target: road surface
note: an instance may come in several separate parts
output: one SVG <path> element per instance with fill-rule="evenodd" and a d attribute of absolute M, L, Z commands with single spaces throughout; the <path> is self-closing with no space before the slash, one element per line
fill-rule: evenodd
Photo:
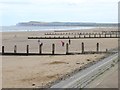
<path fill-rule="evenodd" d="M 108 70 L 109 71 L 103 72 L 105 73 L 99 76 L 94 80 L 91 82 L 86 86 L 84 87 L 87 88 L 118 88 L 118 62 L 115 66 Z"/>
<path fill-rule="evenodd" d="M 97 77 L 103 73 L 110 68 L 115 64 L 117 63 L 118 59 L 117 60 L 118 56 L 118 52 L 117 54 L 112 55 L 102 60 L 88 68 L 85 69 L 81 71 L 67 79 L 60 82 L 50 87 L 53 88 L 83 88 L 89 83 L 95 79 Z"/>

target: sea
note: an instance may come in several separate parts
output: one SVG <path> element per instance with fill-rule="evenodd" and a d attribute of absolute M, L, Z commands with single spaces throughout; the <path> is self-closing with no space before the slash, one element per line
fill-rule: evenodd
<path fill-rule="evenodd" d="M 59 30 L 57 31 L 61 30 L 59 31 L 64 30 L 81 30 L 95 28 L 99 28 L 97 27 L 82 26 L 0 26 L 0 32 L 17 32 L 30 31 L 55 31 Z"/>

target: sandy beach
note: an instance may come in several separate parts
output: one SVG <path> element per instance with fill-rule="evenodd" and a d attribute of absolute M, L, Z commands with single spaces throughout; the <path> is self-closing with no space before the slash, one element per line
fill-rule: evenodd
<path fill-rule="evenodd" d="M 65 75 L 69 74 L 69 73 L 75 71 L 73 70 L 79 69 L 89 63 L 92 62 L 100 60 L 100 58 L 102 58 L 107 54 L 88 54 L 84 55 L 71 55 L 51 56 L 6 56 L 2 56 L 2 77 L 3 75 L 2 82 L 3 88 L 27 88 L 38 87 L 42 87 L 58 79 L 59 79 Z M 39 46 L 38 40 L 28 40 L 27 37 L 30 36 L 46 36 L 43 34 L 47 32 L 48 31 L 42 32 L 39 31 L 35 32 L 3 32 L 2 35 L 2 45 L 5 46 L 5 52 L 13 52 L 14 45 L 17 45 L 17 52 L 26 52 L 26 45 L 30 45 L 30 52 L 38 52 L 38 44 Z M 96 44 L 97 42 L 100 43 L 100 51 L 105 51 L 106 49 L 110 50 L 118 47 L 118 39 L 112 38 L 101 39 L 97 38 L 99 39 L 77 39 L 71 40 L 71 45 L 69 46 L 70 50 L 69 52 L 81 52 L 81 43 L 84 42 L 85 44 L 85 50 L 88 51 L 96 51 Z M 66 53 L 65 50 L 65 45 L 63 48 L 61 45 L 61 40 L 58 39 L 59 40 L 40 40 L 41 43 L 43 43 L 43 53 L 51 53 L 52 44 L 54 43 L 56 45 L 55 52 L 56 53 Z M 87 31 L 92 32 L 106 30 L 118 30 L 115 28 L 101 28 L 103 29 L 99 28 L 98 29 L 84 30 Z M 68 31 L 71 32 L 83 32 L 83 30 L 81 31 Z M 68 40 L 62 40 L 63 41 L 68 44 Z M 1 48 L 0 50 L 1 52 Z"/>

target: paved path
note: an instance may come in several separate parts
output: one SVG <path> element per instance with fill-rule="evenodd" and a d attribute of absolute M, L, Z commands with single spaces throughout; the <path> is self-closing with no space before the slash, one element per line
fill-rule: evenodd
<path fill-rule="evenodd" d="M 118 64 L 116 64 L 116 65 L 107 71 L 103 74 L 98 77 L 93 81 L 86 86 L 85 88 L 118 88 Z"/>
<path fill-rule="evenodd" d="M 85 69 L 86 70 L 83 70 L 67 79 L 60 82 L 52 86 L 51 88 L 83 88 L 90 82 L 102 73 L 104 72 L 109 68 L 111 68 L 111 64 L 113 64 L 116 59 L 117 62 L 118 54 L 113 54 L 115 55 L 112 55 L 106 58 L 94 65 L 90 67 Z"/>

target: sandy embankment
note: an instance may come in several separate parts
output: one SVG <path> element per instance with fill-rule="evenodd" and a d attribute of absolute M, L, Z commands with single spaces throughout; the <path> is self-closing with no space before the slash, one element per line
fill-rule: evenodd
<path fill-rule="evenodd" d="M 55 80 L 66 74 L 75 70 L 76 69 L 81 67 L 90 62 L 91 62 L 95 61 L 104 56 L 104 54 L 98 55 L 100 54 L 94 54 L 92 55 L 79 55 L 61 56 L 4 56 L 2 57 L 3 75 L 3 87 L 13 87 L 20 88 L 22 87 L 29 88 L 33 87 L 32 84 L 35 84 L 35 86 L 43 86 L 50 82 Z M 5 32 L 7 33 L 2 33 L 2 45 L 6 46 L 5 47 L 5 51 L 10 52 L 12 51 L 13 53 L 13 49 L 14 45 L 17 45 L 18 52 L 26 52 L 26 45 L 29 44 L 30 46 L 30 52 L 38 52 L 38 44 L 37 40 L 28 40 L 27 37 L 30 36 L 44 36 L 44 33 L 42 32 L 8 32 L 10 33 Z M 99 42 L 100 44 L 100 50 L 105 51 L 106 47 L 108 49 L 116 48 L 118 44 L 118 39 L 81 39 L 79 40 L 72 40 L 72 44 L 70 46 L 70 51 L 73 52 L 80 52 L 81 50 L 81 42 L 84 42 L 85 44 L 85 50 L 96 50 L 96 43 Z M 43 47 L 43 52 L 47 52 L 51 53 L 51 44 L 54 43 L 55 43 L 56 47 L 56 49 L 55 53 L 65 53 L 65 47 L 62 47 L 60 41 L 62 40 L 42 40 L 40 41 L 44 44 Z M 68 42 L 68 40 L 64 40 L 62 41 Z"/>

